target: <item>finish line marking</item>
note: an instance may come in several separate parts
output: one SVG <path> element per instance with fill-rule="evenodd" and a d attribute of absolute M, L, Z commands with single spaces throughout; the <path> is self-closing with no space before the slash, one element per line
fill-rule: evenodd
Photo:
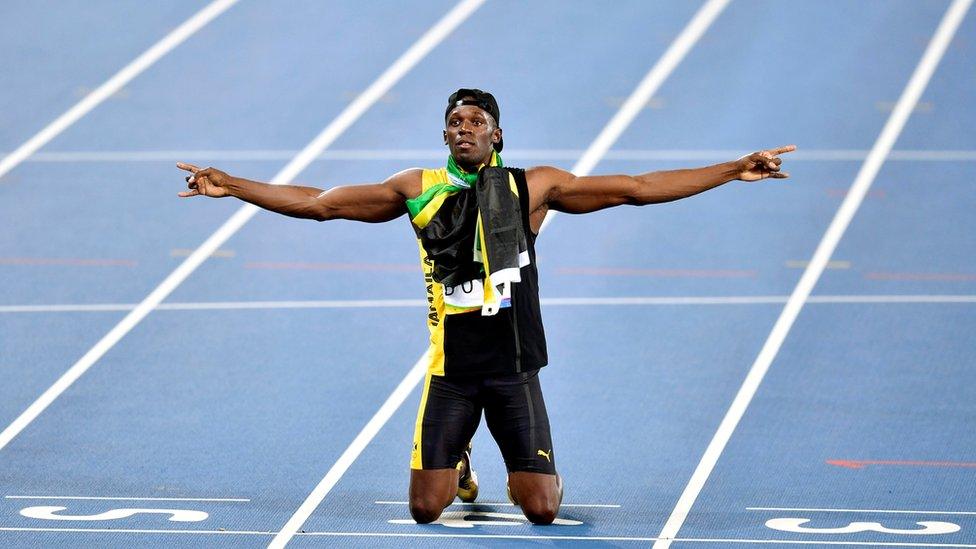
<path fill-rule="evenodd" d="M 45 500 L 49 499 L 58 500 L 96 500 L 119 501 L 185 501 L 208 502 L 249 502 L 252 500 L 245 498 L 188 498 L 166 497 L 125 497 L 103 496 L 70 496 L 6 495 L 4 499 L 32 500 L 41 499 Z"/>
<path fill-rule="evenodd" d="M 555 541 L 599 541 L 644 542 L 658 541 L 660 538 L 648 537 L 606 536 L 548 536 L 526 535 L 482 534 L 389 533 L 367 532 L 313 532 L 296 532 L 298 537 L 353 537 L 402 538 L 497 539 Z M 775 539 L 696 538 L 678 538 L 670 541 L 693 543 L 766 544 L 841 546 L 919 547 L 954 548 L 976 548 L 976 544 L 952 543 L 933 543 L 853 541 L 818 541 Z M 122 529 L 106 528 L 42 528 L 20 527 L 0 527 L 0 532 L 78 533 L 153 534 L 207 535 L 228 536 L 268 536 L 277 535 L 274 531 L 229 530 Z"/>
<path fill-rule="evenodd" d="M 976 511 L 943 511 L 921 510 L 903 510 L 881 509 L 853 509 L 831 508 L 801 508 L 779 507 L 746 507 L 746 510 L 757 511 L 818 512 L 843 513 L 867 513 L 890 514 L 909 514 L 956 515 L 971 515 L 976 516 Z"/>

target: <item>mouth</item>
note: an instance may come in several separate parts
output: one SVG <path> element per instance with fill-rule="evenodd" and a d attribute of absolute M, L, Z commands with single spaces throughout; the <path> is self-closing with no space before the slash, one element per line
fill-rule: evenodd
<path fill-rule="evenodd" d="M 457 142 L 456 143 L 456 148 L 460 150 L 469 150 L 471 149 L 475 146 L 473 142 L 467 141 L 459 141 Z"/>

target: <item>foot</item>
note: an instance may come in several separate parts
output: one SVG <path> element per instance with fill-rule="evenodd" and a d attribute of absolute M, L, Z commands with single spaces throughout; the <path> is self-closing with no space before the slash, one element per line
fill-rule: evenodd
<path fill-rule="evenodd" d="M 479 488 L 478 483 L 477 476 L 471 465 L 471 455 L 472 447 L 470 443 L 462 455 L 461 460 L 458 464 L 459 477 L 458 484 L 457 495 L 463 502 L 470 503 L 475 501 L 477 497 Z"/>

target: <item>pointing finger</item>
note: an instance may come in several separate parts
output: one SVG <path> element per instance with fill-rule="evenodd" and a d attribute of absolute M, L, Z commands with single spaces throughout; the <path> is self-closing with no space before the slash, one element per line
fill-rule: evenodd
<path fill-rule="evenodd" d="M 785 153 L 792 152 L 796 150 L 796 145 L 786 145 L 769 150 L 773 155 L 777 155 Z"/>
<path fill-rule="evenodd" d="M 200 171 L 200 168 L 194 165 L 186 163 L 177 162 L 176 166 L 180 169 L 194 173 Z"/>

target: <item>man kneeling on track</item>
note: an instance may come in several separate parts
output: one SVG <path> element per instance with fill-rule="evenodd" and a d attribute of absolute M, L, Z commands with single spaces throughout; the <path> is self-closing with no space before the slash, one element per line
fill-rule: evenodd
<path fill-rule="evenodd" d="M 427 322 L 430 333 L 427 374 L 415 427 L 409 494 L 410 513 L 419 524 L 435 521 L 456 496 L 473 502 L 478 492 L 477 478 L 471 467 L 471 441 L 483 413 L 507 466 L 509 497 L 534 524 L 549 524 L 556 518 L 562 498 L 562 482 L 556 471 L 548 418 L 537 373 L 548 361 L 539 303 L 535 239 L 549 210 L 580 214 L 620 205 L 646 205 L 682 199 L 737 179 L 745 181 L 789 177 L 781 171 L 778 155 L 795 150 L 794 145 L 756 152 L 739 159 L 707 167 L 640 174 L 578 177 L 555 167 L 510 168 L 502 166 L 503 141 L 497 102 L 491 94 L 477 89 L 460 89 L 448 98 L 443 139 L 450 152 L 445 168 L 404 170 L 377 184 L 334 187 L 327 191 L 305 186 L 266 184 L 231 176 L 221 171 L 180 163 L 178 167 L 189 172 L 188 189 L 179 196 L 235 197 L 280 214 L 322 221 L 336 219 L 386 223 L 408 213 L 418 240 L 429 306 Z"/>

